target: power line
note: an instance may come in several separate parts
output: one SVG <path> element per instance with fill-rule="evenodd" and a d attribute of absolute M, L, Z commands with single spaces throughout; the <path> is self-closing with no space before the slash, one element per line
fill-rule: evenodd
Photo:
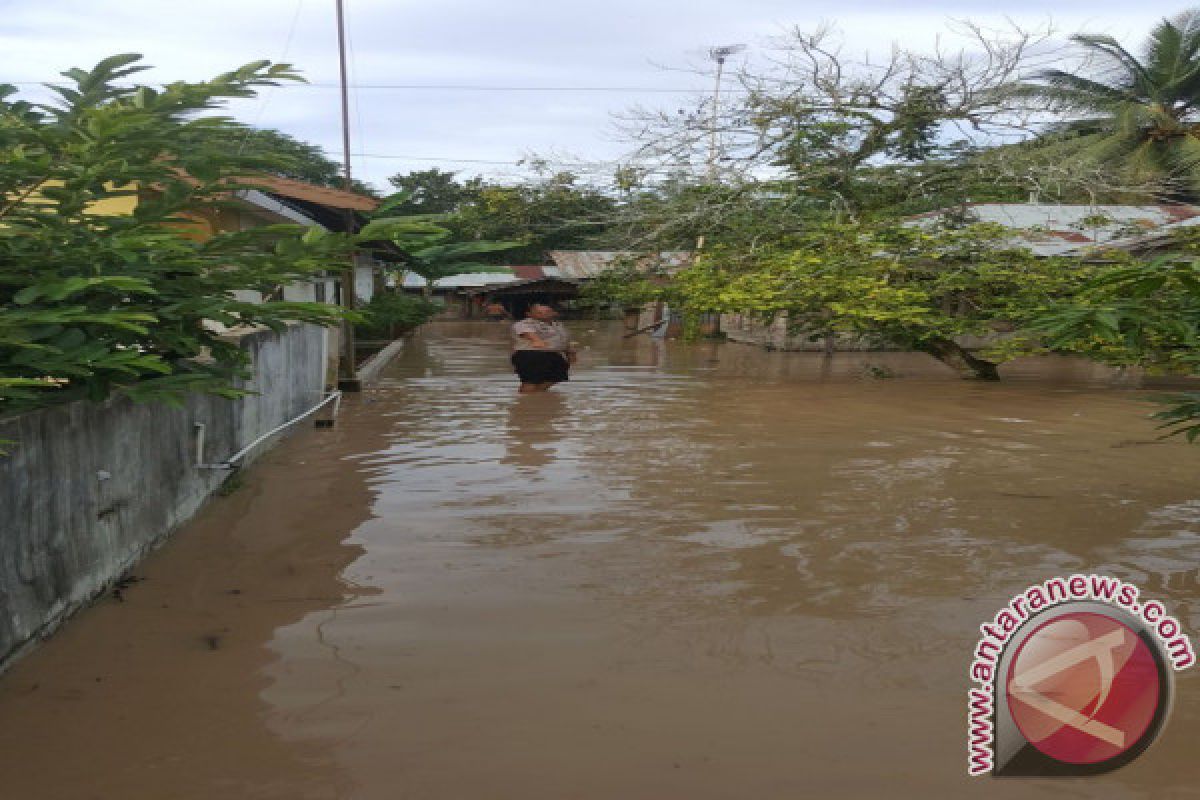
<path fill-rule="evenodd" d="M 509 85 L 443 84 L 351 84 L 349 88 L 357 90 L 449 91 L 510 92 L 614 92 L 678 94 L 706 93 L 711 90 L 697 87 L 610 86 L 531 86 Z M 305 82 L 281 84 L 278 88 L 289 89 L 340 89 L 339 83 Z M 53 81 L 0 81 L 18 86 L 42 86 Z M 724 93 L 748 92 L 744 88 L 723 89 Z M 151 84 L 162 87 L 167 84 Z"/>
<path fill-rule="evenodd" d="M 470 158 L 449 158 L 368 153 L 352 153 L 352 157 L 361 158 L 392 160 L 423 161 L 436 162 L 469 163 L 516 166 L 525 159 L 499 160 L 478 159 Z M 577 162 L 551 162 L 547 161 L 543 163 L 567 164 Z"/>
<path fill-rule="evenodd" d="M 280 86 L 271 86 L 261 94 L 253 123 L 247 130 L 238 149 L 238 154 L 241 154 L 249 140 L 252 128 L 257 128 L 274 93 Z M 304 0 L 297 0 L 297 4 L 293 14 L 279 61 L 285 62 L 292 45 L 304 4 Z"/>
<path fill-rule="evenodd" d="M 494 91 L 517 92 L 624 92 L 680 94 L 685 93 L 708 93 L 707 89 L 694 87 L 616 86 L 538 86 L 459 84 L 377 84 L 360 84 L 351 88 L 371 90 L 450 91 Z M 324 89 L 337 88 L 335 84 L 319 82 L 296 84 L 291 88 L 309 88 Z"/>
<path fill-rule="evenodd" d="M 545 159 L 534 157 L 525 157 L 509 160 L 415 156 L 392 154 L 366 153 L 350 153 L 355 158 L 423 162 L 479 164 L 515 167 L 539 164 L 564 167 L 610 169 L 626 166 L 631 166 L 636 169 L 652 172 L 667 171 L 676 169 L 699 168 L 697 164 L 687 163 L 662 164 L 651 166 L 641 166 L 618 160 L 580 161 Z"/>

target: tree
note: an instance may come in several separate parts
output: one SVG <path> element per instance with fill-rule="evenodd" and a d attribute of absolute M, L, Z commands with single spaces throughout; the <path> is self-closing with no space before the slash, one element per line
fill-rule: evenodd
<path fill-rule="evenodd" d="M 1147 263 L 1132 262 L 1114 264 L 1099 273 L 1070 298 L 1064 298 L 1036 317 L 1032 327 L 1045 338 L 1048 346 L 1118 366 L 1138 366 L 1157 373 L 1200 374 L 1200 261 L 1200 238 L 1188 231 L 1177 238 L 1172 255 L 1158 257 Z M 1200 438 L 1200 393 L 1193 392 L 1166 399 L 1170 406 L 1156 415 L 1168 433 L 1185 434 L 1190 442 Z"/>
<path fill-rule="evenodd" d="M 403 191 L 384 199 L 372 215 L 371 219 L 352 240 L 374 250 L 384 242 L 403 255 L 403 271 L 413 272 L 425 279 L 424 294 L 430 296 L 437 280 L 459 274 L 498 271 L 503 269 L 479 259 L 484 256 L 521 246 L 522 242 L 483 240 L 465 241 L 447 225 L 454 219 L 452 215 L 438 214 L 395 215 L 395 210 L 412 207 L 411 192 Z"/>
<path fill-rule="evenodd" d="M 504 253 L 510 263 L 545 264 L 550 250 L 586 248 L 605 229 L 616 202 L 612 197 L 594 188 L 580 185 L 576 176 L 568 172 L 558 172 L 533 183 L 509 185 L 483 182 L 475 186 L 473 195 L 446 223 L 463 239 L 520 241 L 523 246 Z"/>
<path fill-rule="evenodd" d="M 300 140 L 286 133 L 271 129 L 252 128 L 227 132 L 218 139 L 225 145 L 237 148 L 238 152 L 261 159 L 272 174 L 303 181 L 317 185 L 340 189 L 344 188 L 344 170 L 341 164 L 329 158 L 319 146 Z M 376 198 L 380 193 L 364 182 L 355 179 L 350 182 L 352 191 Z"/>
<path fill-rule="evenodd" d="M 616 306 L 627 312 L 639 310 L 649 303 L 667 299 L 673 295 L 669 280 L 659 272 L 647 270 L 632 260 L 623 262 L 619 261 L 587 281 L 579 292 L 583 303 L 596 309 L 612 306 Z"/>
<path fill-rule="evenodd" d="M 816 338 L 838 333 L 864 337 L 879 344 L 926 352 L 956 370 L 962 377 L 996 380 L 998 363 L 1037 345 L 1019 332 L 1041 308 L 1079 286 L 1088 275 L 1088 266 L 1063 259 L 1046 259 L 1003 245 L 1007 232 L 997 226 L 939 224 L 925 227 L 890 223 L 845 222 L 815 226 L 795 237 L 790 245 L 751 256 L 722 249 L 707 252 L 695 265 L 676 274 L 676 287 L 686 308 L 693 312 L 751 313 L 767 322 L 784 313 L 793 331 Z M 993 336 L 997 343 L 984 354 L 974 353 L 956 341 L 962 336 Z M 1018 332 L 1001 340 L 998 333 Z"/>
<path fill-rule="evenodd" d="M 1054 129 L 1061 135 L 1050 141 L 1078 159 L 1117 172 L 1130 186 L 1153 185 L 1165 200 L 1190 201 L 1200 197 L 1200 12 L 1190 11 L 1171 19 L 1163 19 L 1152 31 L 1139 59 L 1109 35 L 1079 34 L 1071 38 L 1089 57 L 1081 74 L 1060 69 L 1042 69 L 1020 87 L 1019 95 L 1044 101 L 1048 109 L 1071 117 Z"/>
<path fill-rule="evenodd" d="M 513 241 L 519 244 L 502 250 L 481 250 L 474 254 L 485 264 L 504 260 L 520 263 L 544 263 L 549 250 L 578 248 L 587 244 L 603 231 L 615 203 L 612 197 L 593 188 L 579 185 L 577 176 L 567 172 L 548 174 L 531 183 L 508 184 L 489 182 L 478 176 L 461 183 L 454 173 L 435 168 L 393 176 L 389 181 L 411 198 L 395 208 L 397 213 L 408 215 L 434 215 L 462 241 Z"/>
<path fill-rule="evenodd" d="M 407 193 L 409 199 L 394 209 L 400 214 L 443 214 L 458 211 L 463 205 L 476 197 L 482 184 L 482 179 L 474 178 L 464 184 L 457 181 L 456 173 L 435 168 L 391 176 L 388 181 L 399 191 Z"/>
<path fill-rule="evenodd" d="M 624 129 L 637 145 L 632 158 L 638 165 L 690 172 L 698 181 L 734 184 L 755 182 L 767 173 L 773 178 L 789 177 L 802 190 L 846 211 L 857 212 L 859 197 L 871 195 L 855 186 L 865 167 L 924 162 L 959 153 L 971 144 L 987 144 L 1027 136 L 1029 119 L 1010 100 L 1021 72 L 1050 58 L 1041 52 L 1049 32 L 1011 31 L 991 32 L 967 23 L 955 32 L 963 43 L 961 51 L 945 46 L 930 54 L 895 46 L 890 54 L 878 59 L 848 57 L 835 31 L 827 27 L 811 32 L 794 29 L 762 58 L 737 70 L 738 94 L 730 93 L 715 114 L 710 97 L 700 98 L 692 109 L 661 110 L 635 109 L 624 115 Z"/>
<path fill-rule="evenodd" d="M 290 320 L 332 325 L 339 313 L 329 305 L 268 301 L 260 304 L 238 301 L 235 291 L 251 289 L 270 295 L 279 287 L 334 267 L 346 253 L 345 242 L 305 233 L 301 226 L 285 225 L 207 236 L 200 222 L 230 201 L 231 181 L 271 168 L 262 157 L 219 145 L 246 131 L 228 118 L 206 114 L 233 98 L 252 97 L 256 88 L 298 78 L 290 66 L 260 61 L 199 83 L 175 82 L 160 88 L 120 85 L 145 68 L 136 54 L 108 57 L 89 71 L 74 68 L 63 73 L 68 84 L 53 88 L 58 101 L 39 105 L 18 99 L 14 86 L 0 86 L 0 348 L 0 409 L 8 411 L 82 398 L 99 401 L 117 391 L 134 397 L 176 400 L 190 390 L 236 395 L 238 381 L 247 376 L 245 352 L 216 333 L 209 322 L 281 329 Z M 99 206 L 115 201 L 137 206 L 128 214 L 108 214 Z"/>
<path fill-rule="evenodd" d="M 479 260 L 479 256 L 510 250 L 521 246 L 521 242 L 489 241 L 446 242 L 408 250 L 407 270 L 425 279 L 424 294 L 431 294 L 436 281 L 456 275 L 485 272 L 503 272 L 508 270 Z"/>

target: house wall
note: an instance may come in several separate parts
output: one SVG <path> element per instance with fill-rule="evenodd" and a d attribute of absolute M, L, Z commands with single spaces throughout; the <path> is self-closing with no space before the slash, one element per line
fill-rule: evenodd
<path fill-rule="evenodd" d="M 354 273 L 355 287 L 355 297 L 357 301 L 365 304 L 373 298 L 375 291 L 375 276 L 378 270 L 372 263 L 361 260 L 356 260 Z"/>
<path fill-rule="evenodd" d="M 281 334 L 260 329 L 239 338 L 254 364 L 253 394 L 231 400 L 201 394 L 189 397 L 181 409 L 157 403 L 137 404 L 121 396 L 102 404 L 78 402 L 0 420 L 0 440 L 8 440 L 8 456 L 0 456 L 0 668 L 106 589 L 204 504 L 230 473 L 197 468 L 195 424 L 206 425 L 205 458 L 209 462 L 222 461 L 265 432 L 318 403 L 325 384 L 325 330 L 311 325 L 293 325 Z"/>

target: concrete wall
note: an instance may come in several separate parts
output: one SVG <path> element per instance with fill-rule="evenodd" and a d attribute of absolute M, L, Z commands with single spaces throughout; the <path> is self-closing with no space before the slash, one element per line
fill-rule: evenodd
<path fill-rule="evenodd" d="M 379 268 L 371 257 L 356 253 L 355 259 L 354 280 L 354 289 L 356 302 L 366 304 L 373 298 L 375 291 L 375 281 Z"/>
<path fill-rule="evenodd" d="M 732 314 L 721 314 L 720 319 L 720 329 L 729 341 L 759 345 L 773 349 L 800 351 L 821 351 L 825 349 L 824 338 L 813 340 L 806 335 L 797 335 L 789 332 L 786 314 L 777 314 L 770 324 L 765 324 L 752 315 Z M 884 345 L 866 338 L 843 334 L 835 337 L 834 349 L 838 351 L 895 351 L 899 348 Z M 954 340 L 967 349 L 978 349 L 994 345 L 1004 338 L 1005 333 L 986 336 L 959 336 Z"/>
<path fill-rule="evenodd" d="M 140 405 L 119 397 L 102 404 L 75 403 L 0 420 L 0 440 L 11 440 L 8 456 L 0 456 L 0 670 L 25 647 L 45 635 L 114 582 L 154 546 L 195 513 L 228 476 L 228 472 L 196 468 L 194 424 L 206 425 L 206 461 L 223 461 L 258 436 L 316 404 L 324 388 L 325 330 L 314 326 L 296 324 L 281 334 L 260 330 L 238 337 L 253 359 L 255 376 L 251 389 L 259 393 L 232 400 L 200 395 L 191 397 L 182 409 L 156 403 Z"/>

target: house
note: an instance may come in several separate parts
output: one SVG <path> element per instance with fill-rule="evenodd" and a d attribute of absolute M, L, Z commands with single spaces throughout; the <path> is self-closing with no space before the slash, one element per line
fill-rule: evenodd
<path fill-rule="evenodd" d="M 360 228 L 366 215 L 378 206 L 377 199 L 355 193 L 275 176 L 259 176 L 246 181 L 254 187 L 236 192 L 237 206 L 232 212 L 239 218 L 231 223 L 243 226 L 219 230 L 244 229 L 246 225 L 284 221 L 336 231 Z M 374 256 L 360 252 L 355 256 L 354 293 L 357 304 L 369 302 L 383 282 L 386 265 Z M 335 274 L 316 279 L 310 284 L 285 287 L 282 299 L 289 300 L 340 303 L 341 275 Z"/>
<path fill-rule="evenodd" d="M 540 302 L 566 305 L 577 296 L 580 282 L 565 278 L 555 266 L 516 265 L 501 268 L 504 272 L 463 273 L 436 280 L 428 294 L 446 306 L 445 316 L 470 319 L 483 316 L 483 308 L 487 303 L 498 302 L 515 318 L 522 317 L 529 304 Z M 402 287 L 408 293 L 426 293 L 426 280 L 418 275 L 409 273 L 404 276 Z"/>
<path fill-rule="evenodd" d="M 448 317 L 473 318 L 482 316 L 484 305 L 493 301 L 504 305 L 511 316 L 520 318 L 531 303 L 552 303 L 568 310 L 587 281 L 624 262 L 633 263 L 645 271 L 661 270 L 669 273 L 690 264 L 693 254 L 687 251 L 668 251 L 652 254 L 629 251 L 578 251 L 556 250 L 548 252 L 553 265 L 519 265 L 504 267 L 505 272 L 466 273 L 436 280 L 433 287 L 427 289 L 425 279 L 411 273 L 404 276 L 402 288 L 409 293 L 427 292 L 436 300 L 446 305 Z M 663 314 L 662 308 L 647 309 L 647 315 Z"/>
<path fill-rule="evenodd" d="M 356 230 L 364 223 L 365 215 L 377 207 L 378 201 L 371 197 L 291 179 L 261 174 L 236 181 L 246 187 L 233 191 L 228 204 L 189 215 L 196 227 L 186 235 L 205 238 L 216 233 L 239 231 L 272 224 L 290 223 L 336 231 Z M 341 303 L 342 274 L 336 270 L 279 288 L 273 298 L 293 302 Z M 355 255 L 353 292 L 358 303 L 368 302 L 383 283 L 385 264 L 370 254 L 360 253 Z M 143 191 L 99 202 L 91 209 L 93 213 L 108 215 L 131 214 L 135 208 Z M 326 369 L 330 384 L 335 380 L 341 335 L 337 329 L 327 329 L 325 333 Z M 239 290 L 234 293 L 243 302 L 259 303 L 265 299 L 261 291 Z M 208 324 L 221 331 L 223 326 L 214 321 Z"/>

